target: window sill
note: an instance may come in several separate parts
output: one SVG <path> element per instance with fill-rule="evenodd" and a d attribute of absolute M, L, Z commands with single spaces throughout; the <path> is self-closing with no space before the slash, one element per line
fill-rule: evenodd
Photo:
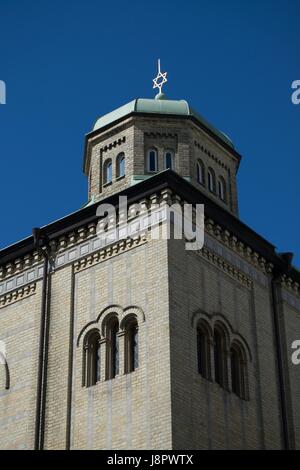
<path fill-rule="evenodd" d="M 227 385 L 223 385 L 219 383 L 214 380 L 213 382 L 223 391 L 227 393 L 230 393 L 231 395 L 232 392 Z"/>
<path fill-rule="evenodd" d="M 103 184 L 103 188 L 105 188 L 111 185 L 112 185 L 112 181 L 108 182 Z"/>
<path fill-rule="evenodd" d="M 130 372 L 122 373 L 123 374 L 118 374 L 114 377 L 110 378 L 105 378 L 103 381 L 102 379 L 96 382 L 95 384 L 87 386 L 83 386 L 82 388 L 88 390 L 88 389 L 92 389 L 98 386 L 102 386 L 108 382 L 112 382 L 112 383 L 120 381 L 125 381 L 127 376 L 130 375 L 134 375 L 138 373 L 139 369 L 140 368 L 136 368 L 136 369 Z"/>
<path fill-rule="evenodd" d="M 202 374 L 198 372 L 198 377 L 199 377 L 207 382 L 214 383 L 214 379 L 213 381 L 212 377 L 206 377 L 202 375 Z"/>
<path fill-rule="evenodd" d="M 126 175 L 122 175 L 122 176 L 117 177 L 116 180 L 117 181 L 119 181 L 125 178 Z"/>

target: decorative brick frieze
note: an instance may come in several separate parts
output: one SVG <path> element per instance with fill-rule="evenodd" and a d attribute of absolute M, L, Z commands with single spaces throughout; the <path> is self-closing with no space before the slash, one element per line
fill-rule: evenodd
<path fill-rule="evenodd" d="M 273 266 L 272 263 L 268 263 L 265 259 L 256 252 L 251 249 L 251 247 L 247 246 L 242 242 L 234 235 L 225 229 L 222 228 L 213 221 L 213 220 L 209 218 L 205 220 L 205 225 L 206 233 L 210 235 L 211 237 L 216 239 L 224 245 L 237 254 L 246 261 L 254 266 L 257 270 L 261 271 L 265 274 L 271 274 L 273 270 Z"/>
<path fill-rule="evenodd" d="M 6 294 L 9 292 L 13 291 L 33 282 L 41 278 L 43 274 L 43 265 L 34 265 L 34 257 L 31 258 L 32 263 L 29 269 L 24 270 L 21 272 L 17 271 L 13 277 L 11 276 L 6 281 L 6 279 L 2 282 L 0 282 L 0 297 Z"/>
<path fill-rule="evenodd" d="M 300 288 L 299 283 L 295 282 L 294 282 L 292 278 L 286 275 L 282 275 L 280 279 L 282 289 L 283 287 L 283 293 L 284 291 L 284 289 L 294 295 L 300 297 Z M 300 299 L 295 299 L 299 304 L 300 307 Z M 287 291 L 287 296 L 289 296 L 288 292 Z"/>
<path fill-rule="evenodd" d="M 143 235 L 138 235 L 132 239 L 122 240 L 108 247 L 86 257 L 79 260 L 74 263 L 74 268 L 75 272 L 78 272 L 104 261 L 115 256 L 125 252 L 133 248 L 141 245 L 147 242 L 147 236 L 145 232 Z"/>
<path fill-rule="evenodd" d="M 246 245 L 226 229 L 217 224 L 210 218 L 205 218 L 205 247 L 213 252 L 248 277 L 258 282 L 266 288 L 268 284 L 268 276 L 273 272 L 273 264 L 268 262 L 250 247 Z M 56 269 L 101 250 L 105 250 L 112 245 L 119 242 L 125 236 L 120 225 L 118 237 L 114 239 L 110 230 L 101 238 L 95 238 L 96 230 L 96 222 L 84 227 L 80 227 L 77 231 L 73 231 L 52 242 L 53 246 L 56 250 L 56 256 L 54 268 Z M 42 277 L 41 255 L 37 252 L 34 253 L 0 268 L 0 295 L 3 295 Z M 183 206 L 186 202 L 169 189 L 164 189 L 158 194 L 154 194 L 141 201 L 142 213 L 145 212 L 145 217 L 137 217 L 133 206 L 129 207 L 128 230 L 127 235 L 136 236 L 148 230 L 149 225 L 148 215 L 145 210 L 157 211 L 157 224 L 166 219 L 164 207 L 175 203 Z M 299 285 L 290 278 L 283 277 L 283 286 L 300 296 Z M 129 245 L 126 240 L 126 250 Z M 107 251 L 105 257 L 109 256 Z"/>
<path fill-rule="evenodd" d="M 223 258 L 207 248 L 204 247 L 203 249 L 198 251 L 198 253 L 209 262 L 214 265 L 218 268 L 243 285 L 251 290 L 252 282 L 251 278 L 246 276 L 243 272 L 237 269 L 234 265 L 229 263 Z"/>
<path fill-rule="evenodd" d="M 283 288 L 282 291 L 282 300 L 286 302 L 287 302 L 287 304 L 293 307 L 299 311 L 300 311 L 300 304 L 299 291 L 299 287 L 297 294 L 295 291 L 293 292 L 291 288 L 290 291 L 286 290 L 286 288 Z M 293 283 L 296 284 L 298 283 Z"/>
<path fill-rule="evenodd" d="M 106 152 L 113 149 L 120 145 L 121 145 L 126 142 L 126 136 L 124 136 L 114 141 L 107 144 L 99 149 L 101 153 L 102 152 Z"/>
<path fill-rule="evenodd" d="M 226 170 L 228 171 L 230 170 L 226 164 L 221 159 L 217 157 L 209 150 L 197 141 L 195 139 L 194 143 L 195 147 L 199 148 L 199 149 L 209 157 L 220 166 Z"/>
<path fill-rule="evenodd" d="M 154 138 L 178 138 L 178 134 L 174 133 L 172 133 L 165 131 L 167 132 L 145 132 L 145 136 L 147 137 Z"/>
<path fill-rule="evenodd" d="M 0 309 L 5 307 L 18 301 L 28 297 L 36 293 L 36 283 L 33 283 L 28 285 L 9 293 L 0 297 Z"/>

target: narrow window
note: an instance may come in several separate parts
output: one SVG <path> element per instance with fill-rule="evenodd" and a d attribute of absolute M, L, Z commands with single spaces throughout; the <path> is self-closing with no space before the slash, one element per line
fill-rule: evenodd
<path fill-rule="evenodd" d="M 89 387 L 95 385 L 100 379 L 100 335 L 98 331 L 94 331 L 88 335 L 84 344 L 84 370 L 83 385 Z"/>
<path fill-rule="evenodd" d="M 147 170 L 150 172 L 156 172 L 157 170 L 157 152 L 155 149 L 151 149 L 148 151 L 147 160 Z"/>
<path fill-rule="evenodd" d="M 89 195 L 91 195 L 92 179 L 92 168 L 90 169 L 89 178 Z"/>
<path fill-rule="evenodd" d="M 241 398 L 246 400 L 246 376 L 245 378 L 246 368 L 245 362 L 243 359 L 244 356 L 242 352 L 240 347 L 236 345 L 233 345 L 230 350 L 231 370 L 231 386 L 232 392 Z"/>
<path fill-rule="evenodd" d="M 112 162 L 111 160 L 107 160 L 104 164 L 104 173 L 103 171 L 104 177 L 104 184 L 107 184 L 112 182 Z"/>
<path fill-rule="evenodd" d="M 99 382 L 100 380 L 101 374 L 100 376 L 101 358 L 101 354 L 100 356 L 101 351 L 100 347 L 100 343 L 99 340 L 96 349 L 96 362 L 95 366 L 96 372 L 96 382 Z"/>
<path fill-rule="evenodd" d="M 117 178 L 121 178 L 121 177 L 125 176 L 125 157 L 124 153 L 122 153 L 118 155 L 117 160 Z"/>
<path fill-rule="evenodd" d="M 221 176 L 218 181 L 218 194 L 221 200 L 226 201 L 226 185 L 225 181 Z"/>
<path fill-rule="evenodd" d="M 214 331 L 214 357 L 215 377 L 215 381 L 224 388 L 226 386 L 227 374 L 227 370 L 226 347 L 226 343 L 225 336 L 224 332 L 217 328 Z"/>
<path fill-rule="evenodd" d="M 107 372 L 107 379 L 111 379 L 115 377 L 115 376 L 119 374 L 119 338 L 118 334 L 119 330 L 119 325 L 118 321 L 115 317 L 110 323 L 108 327 L 108 342 L 107 355 L 108 353 L 107 362 L 108 367 Z"/>
<path fill-rule="evenodd" d="M 214 171 L 210 168 L 209 170 L 208 168 L 208 187 L 211 192 L 215 192 L 215 188 L 216 184 L 215 175 Z"/>
<path fill-rule="evenodd" d="M 133 370 L 135 370 L 138 368 L 139 364 L 138 347 L 139 347 L 138 340 L 138 328 L 137 326 L 133 329 L 132 342 L 132 362 Z"/>
<path fill-rule="evenodd" d="M 9 390 L 8 389 L 10 388 L 10 373 L 7 361 L 5 355 L 0 351 L 0 367 L 2 363 L 3 367 L 4 365 L 5 377 L 5 389 Z M 0 385 L 2 385 L 2 379 L 0 382 Z M 0 370 L 1 372 L 1 367 Z M 1 387 L 0 389 L 1 391 Z"/>
<path fill-rule="evenodd" d="M 125 339 L 125 373 L 129 373 L 135 371 L 138 367 L 139 363 L 138 350 L 139 345 L 138 344 L 138 326 L 136 320 L 129 322 L 126 328 Z"/>
<path fill-rule="evenodd" d="M 207 328 L 200 324 L 197 329 L 197 345 L 198 367 L 198 372 L 205 378 L 209 379 L 210 377 L 211 366 L 210 365 L 210 336 Z"/>
<path fill-rule="evenodd" d="M 203 162 L 200 160 L 198 160 L 197 165 L 197 180 L 199 183 L 204 185 L 205 183 L 205 170 Z"/>
<path fill-rule="evenodd" d="M 174 170 L 174 152 L 169 150 L 165 152 L 165 169 L 169 169 Z"/>

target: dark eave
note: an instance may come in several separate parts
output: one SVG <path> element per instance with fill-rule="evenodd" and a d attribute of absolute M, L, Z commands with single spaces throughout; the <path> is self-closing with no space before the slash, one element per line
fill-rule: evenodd
<path fill-rule="evenodd" d="M 275 267 L 275 272 L 281 272 L 286 270 L 286 263 L 282 257 L 276 253 L 274 246 L 237 218 L 224 209 L 217 203 L 212 200 L 199 189 L 171 170 L 165 170 L 137 184 L 92 205 L 83 208 L 67 216 L 44 227 L 43 230 L 50 240 L 56 239 L 65 234 L 93 222 L 97 222 L 96 211 L 99 204 L 108 203 L 118 207 L 118 199 L 120 195 L 126 195 L 128 198 L 128 205 L 132 204 L 155 193 L 167 188 L 171 189 L 183 199 L 190 203 L 200 203 L 205 205 L 205 216 L 212 219 L 214 222 L 235 235 L 239 240 L 250 247 L 269 262 L 273 263 Z M 0 250 L 0 265 L 4 265 L 33 251 L 34 250 L 33 237 L 31 236 L 6 248 Z M 300 283 L 300 272 L 293 267 L 290 273 Z"/>
<path fill-rule="evenodd" d="M 177 119 L 181 120 L 184 119 L 192 121 L 194 124 L 211 136 L 214 140 L 231 154 L 238 160 L 238 167 L 241 160 L 241 155 L 233 148 L 224 141 L 208 127 L 194 116 L 192 115 L 185 115 L 165 114 L 153 113 L 135 112 L 131 112 L 124 116 L 123 116 L 109 124 L 93 131 L 85 135 L 84 157 L 83 166 L 83 171 L 85 174 L 86 168 L 86 162 L 88 142 L 93 137 L 106 131 L 110 128 L 131 117 L 136 116 L 150 118 L 165 119 L 163 118 L 172 119 Z"/>

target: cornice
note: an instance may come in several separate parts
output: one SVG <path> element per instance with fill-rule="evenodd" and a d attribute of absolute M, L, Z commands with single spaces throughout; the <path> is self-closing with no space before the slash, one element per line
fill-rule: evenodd
<path fill-rule="evenodd" d="M 36 283 L 33 283 L 28 285 L 14 291 L 2 296 L 0 296 L 0 309 L 1 309 L 17 302 L 35 294 L 36 292 Z"/>
<path fill-rule="evenodd" d="M 292 278 L 286 275 L 282 275 L 280 278 L 280 283 L 282 287 L 286 289 L 295 294 L 299 293 L 299 283 L 295 282 L 294 282 Z"/>
<path fill-rule="evenodd" d="M 228 248 L 232 251 L 237 254 L 247 262 L 253 265 L 257 269 L 263 273 L 267 275 L 272 274 L 273 269 L 274 267 L 272 263 L 267 262 L 265 258 L 261 256 L 249 246 L 245 244 L 238 238 L 234 234 L 223 228 L 212 220 L 211 218 L 205 218 L 205 226 L 206 232 L 210 235 L 220 243 Z"/>
<path fill-rule="evenodd" d="M 126 136 L 124 136 L 107 144 L 99 149 L 100 153 L 103 153 L 111 150 L 116 147 L 121 145 L 126 142 Z"/>
<path fill-rule="evenodd" d="M 210 250 L 204 247 L 202 248 L 204 249 L 197 251 L 199 255 L 222 271 L 241 284 L 249 289 L 251 289 L 253 281 L 250 277 L 246 276 L 243 272 L 239 270 L 233 265 L 229 263 L 223 258 Z"/>
<path fill-rule="evenodd" d="M 239 238 L 238 226 L 243 226 L 241 231 L 244 241 L 248 228 L 237 219 L 226 213 L 223 224 L 218 223 L 212 214 L 220 219 L 221 208 L 216 209 L 214 203 L 210 201 L 215 211 L 210 210 L 210 206 L 205 205 L 205 211 L 210 212 L 205 218 L 205 247 L 214 252 L 241 271 L 248 277 L 266 285 L 268 280 L 273 276 L 278 257 L 270 244 L 251 231 L 249 238 L 254 241 L 262 252 L 266 251 L 268 260 Z M 86 254 L 84 242 L 96 243 L 96 211 L 99 204 L 104 203 L 113 203 L 117 208 L 118 194 L 84 209 L 49 226 L 52 249 L 56 254 L 56 269 L 66 263 L 74 262 L 106 247 L 92 246 Z M 206 203 L 207 197 L 188 183 L 185 182 L 177 175 L 169 170 L 122 192 L 122 196 L 129 194 L 128 205 L 143 202 L 146 208 L 151 209 L 176 202 L 181 204 L 190 203 L 194 195 L 198 195 L 196 202 L 202 202 Z M 42 276 L 41 256 L 35 251 L 25 251 L 25 255 L 13 259 L 12 247 L 10 247 L 11 261 L 0 267 L 0 296 L 17 289 L 38 279 Z M 299 285 L 292 273 L 284 280 L 284 287 L 290 290 L 295 296 L 300 296 Z M 74 252 L 70 258 L 64 255 L 68 249 L 71 253 L 73 247 Z M 228 230 L 225 225 L 228 220 L 228 227 L 237 228 L 236 232 Z M 32 243 L 29 239 L 27 244 L 32 247 Z M 190 191 L 181 191 L 185 187 Z M 65 256 L 64 262 L 59 263 Z M 259 238 L 257 243 L 254 237 Z M 47 226 L 44 233 L 47 233 Z M 211 242 L 215 240 L 215 245 Z"/>
<path fill-rule="evenodd" d="M 136 235 L 133 239 L 122 240 L 115 243 L 110 246 L 95 253 L 82 258 L 74 263 L 74 272 L 77 273 L 82 271 L 118 255 L 126 252 L 134 248 L 142 245 L 147 242 L 147 234 L 145 233 L 140 235 Z"/>
<path fill-rule="evenodd" d="M 215 156 L 215 154 L 202 144 L 201 145 L 198 141 L 194 140 L 194 146 L 199 149 L 211 159 L 221 167 L 224 168 L 227 172 L 230 171 L 229 167 L 219 158 Z"/>
<path fill-rule="evenodd" d="M 144 132 L 145 136 L 151 138 L 163 138 L 168 139 L 166 138 L 176 139 L 178 138 L 178 134 L 165 131 L 147 131 L 149 132 Z"/>

